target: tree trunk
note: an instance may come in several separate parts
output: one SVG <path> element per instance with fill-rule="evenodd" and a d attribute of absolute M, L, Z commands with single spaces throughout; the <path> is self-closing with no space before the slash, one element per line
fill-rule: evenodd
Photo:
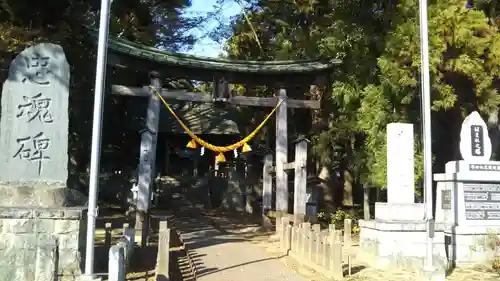
<path fill-rule="evenodd" d="M 335 209 L 335 203 L 331 185 L 332 181 L 330 169 L 325 166 L 321 166 L 319 175 L 318 176 L 323 182 L 321 183 L 323 198 L 323 206 L 325 210 L 325 211 L 329 213 L 334 211 Z"/>
<path fill-rule="evenodd" d="M 348 170 L 344 170 L 344 185 L 343 198 L 342 203 L 344 206 L 353 207 L 353 189 L 354 179 L 350 171 Z"/>
<path fill-rule="evenodd" d="M 354 189 L 355 183 L 354 178 L 352 174 L 352 172 L 347 169 L 343 171 L 343 185 L 342 204 L 343 206 L 348 208 L 348 211 L 351 216 L 355 216 L 354 207 Z"/>
<path fill-rule="evenodd" d="M 364 183 L 363 186 L 363 195 L 364 193 L 363 200 L 363 208 L 364 220 L 371 220 L 370 207 L 369 195 L 370 191 L 369 187 L 367 183 Z"/>
<path fill-rule="evenodd" d="M 499 121 L 499 114 L 498 110 L 493 111 L 495 112 L 490 113 L 488 117 L 487 124 L 489 130 L 489 134 L 492 144 L 492 151 L 493 157 L 497 158 L 499 145 L 499 141 L 500 133 L 498 121 Z"/>

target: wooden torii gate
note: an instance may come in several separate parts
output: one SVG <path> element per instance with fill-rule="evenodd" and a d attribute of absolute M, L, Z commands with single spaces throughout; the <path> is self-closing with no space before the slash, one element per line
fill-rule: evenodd
<path fill-rule="evenodd" d="M 137 208 L 144 222 L 150 206 L 151 188 L 154 176 L 159 115 L 161 106 L 161 102 L 156 94 L 149 88 L 155 88 L 166 100 L 173 100 L 208 103 L 223 103 L 238 106 L 267 107 L 271 108 L 282 102 L 276 113 L 276 153 L 275 162 L 276 184 L 276 214 L 288 213 L 288 177 L 285 171 L 288 158 L 287 108 L 299 108 L 320 109 L 320 101 L 287 99 L 286 86 L 321 84 L 328 83 L 332 69 L 341 62 L 335 59 L 323 61 L 318 60 L 296 61 L 245 61 L 204 58 L 160 51 L 152 48 L 121 39 L 109 38 L 108 64 L 119 70 L 128 71 L 143 71 L 150 74 L 150 85 L 142 87 L 129 87 L 121 85 L 112 85 L 111 90 L 112 94 L 128 96 L 143 96 L 149 99 L 148 107 L 146 115 L 146 124 L 147 130 L 142 134 L 140 150 L 140 157 L 138 181 L 138 201 Z M 171 78 L 178 78 L 202 81 L 214 81 L 214 90 L 212 94 L 195 93 L 177 90 L 169 90 L 162 87 L 161 74 Z M 268 85 L 279 89 L 276 97 L 259 97 L 231 96 L 228 83 L 252 85 Z"/>

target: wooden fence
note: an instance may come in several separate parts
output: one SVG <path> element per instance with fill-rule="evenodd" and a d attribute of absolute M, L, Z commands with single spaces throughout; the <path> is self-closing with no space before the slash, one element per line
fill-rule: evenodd
<path fill-rule="evenodd" d="M 129 264 L 130 258 L 133 252 L 135 241 L 135 233 L 134 229 L 129 227 L 127 223 L 123 227 L 123 235 L 115 245 L 111 246 L 109 251 L 108 270 L 108 281 L 125 281 L 126 275 L 126 270 Z M 106 223 L 106 241 L 111 241 L 111 224 Z"/>
<path fill-rule="evenodd" d="M 108 281 L 126 281 L 126 273 L 135 245 L 135 232 L 134 228 L 129 227 L 129 223 L 125 223 L 123 227 L 123 235 L 115 245 L 111 246 L 109 250 L 108 271 Z M 159 231 L 158 246 L 155 281 L 169 281 L 170 230 L 165 217 L 161 217 L 159 224 Z M 105 229 L 106 233 L 105 244 L 110 246 L 111 242 L 111 223 L 106 223 Z"/>
<path fill-rule="evenodd" d="M 170 280 L 169 272 L 170 254 L 170 230 L 168 226 L 166 218 L 160 220 L 159 225 L 159 230 L 158 247 L 156 269 L 156 281 L 166 281 Z"/>
<path fill-rule="evenodd" d="M 348 250 L 351 245 L 351 220 L 346 220 L 344 235 L 342 235 L 342 230 L 336 230 L 334 225 L 330 224 L 328 230 L 322 232 L 319 224 L 302 223 L 298 225 L 293 225 L 289 218 L 283 217 L 281 220 L 280 243 L 282 251 L 293 258 L 298 262 L 330 278 L 341 280 L 343 278 L 344 264 L 343 258 L 345 253 L 349 274 L 351 268 L 349 251 Z"/>

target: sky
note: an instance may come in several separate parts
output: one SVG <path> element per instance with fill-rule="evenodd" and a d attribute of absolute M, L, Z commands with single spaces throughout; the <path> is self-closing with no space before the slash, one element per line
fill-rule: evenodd
<path fill-rule="evenodd" d="M 204 38 L 197 43 L 192 50 L 186 52 L 186 53 L 198 56 L 217 57 L 222 51 L 223 46 L 212 40 L 208 38 Z M 214 5 L 216 5 L 216 0 L 192 0 L 192 6 L 188 9 L 186 9 L 185 13 L 194 15 L 200 14 L 205 15 L 206 13 L 215 11 Z M 227 1 L 222 10 L 223 11 L 222 20 L 229 21 L 230 17 L 240 13 L 241 9 L 239 5 L 234 1 Z M 214 20 L 206 23 L 200 28 L 193 30 L 193 34 L 197 37 L 203 36 L 206 32 L 205 30 L 211 30 L 217 26 L 217 22 Z"/>

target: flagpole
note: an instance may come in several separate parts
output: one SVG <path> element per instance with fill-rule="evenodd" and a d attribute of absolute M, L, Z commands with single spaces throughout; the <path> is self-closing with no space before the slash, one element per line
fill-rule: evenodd
<path fill-rule="evenodd" d="M 435 271 L 433 256 L 433 242 L 434 230 L 433 207 L 433 200 L 432 189 L 433 185 L 432 170 L 432 148 L 431 125 L 431 106 L 430 83 L 428 28 L 427 0 L 420 0 L 419 2 L 421 57 L 421 92 L 422 112 L 423 134 L 422 138 L 423 142 L 424 166 L 424 190 L 425 202 L 426 234 L 427 238 L 426 249 L 426 261 L 424 267 L 424 271 L 430 272 Z"/>
<path fill-rule="evenodd" d="M 101 145 L 101 138 L 103 103 L 105 84 L 107 57 L 107 46 L 110 14 L 111 4 L 112 0 L 101 0 L 100 15 L 97 55 L 95 85 L 94 102 L 92 132 L 91 154 L 89 182 L 89 195 L 86 245 L 85 266 L 85 272 L 84 276 L 92 280 L 94 273 L 94 243 L 95 223 L 98 211 L 97 200 L 99 178 L 99 169 Z"/>

